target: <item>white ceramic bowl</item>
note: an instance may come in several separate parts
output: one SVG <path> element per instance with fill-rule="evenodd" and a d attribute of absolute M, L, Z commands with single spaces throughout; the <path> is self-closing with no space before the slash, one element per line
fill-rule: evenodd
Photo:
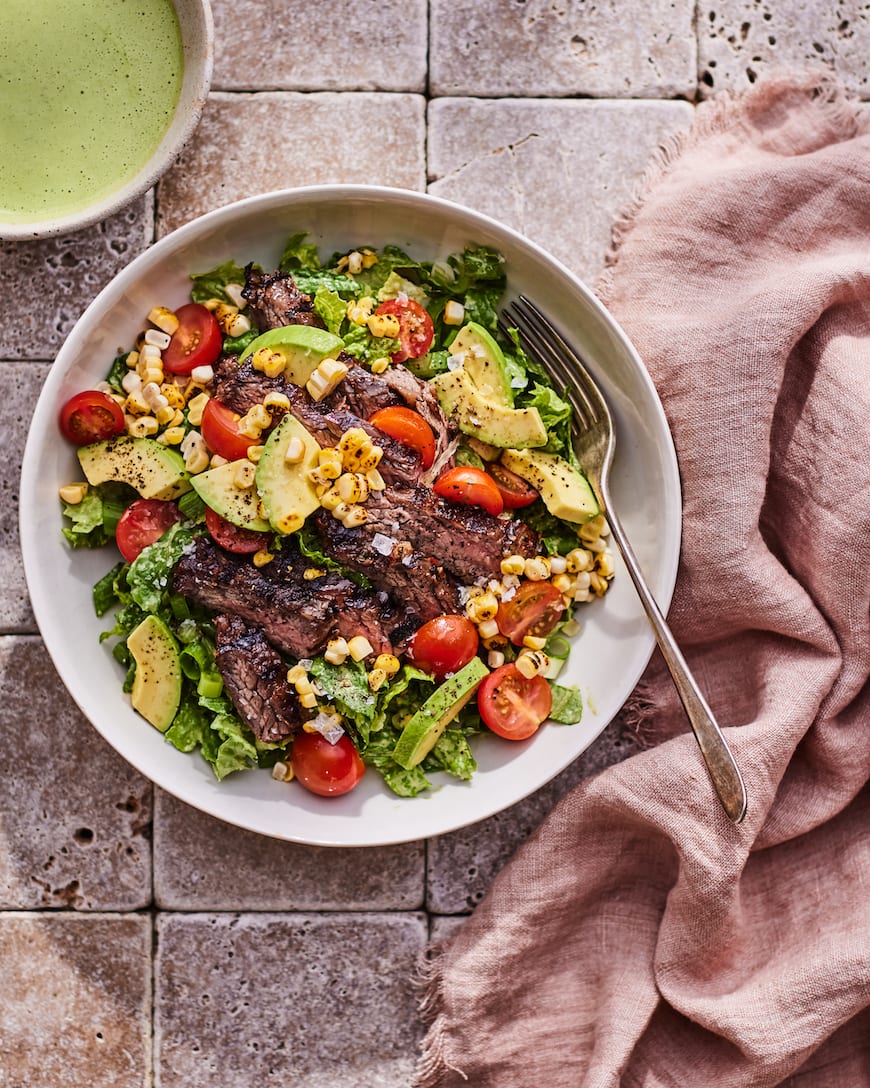
<path fill-rule="evenodd" d="M 184 73 L 178 102 L 171 122 L 160 143 L 150 158 L 134 176 L 119 188 L 77 211 L 41 221 L 15 223 L 4 222 L 0 214 L 0 240 L 23 241 L 76 231 L 104 219 L 123 208 L 154 185 L 175 160 L 197 125 L 208 97 L 213 66 L 214 46 L 214 26 L 209 0 L 173 0 L 181 33 L 184 62 Z"/>
<path fill-rule="evenodd" d="M 572 338 L 599 376 L 614 410 L 619 439 L 613 478 L 613 497 L 659 603 L 667 609 L 675 581 L 681 522 L 680 488 L 674 449 L 658 396 L 637 354 L 610 315 L 579 280 L 537 246 L 493 220 L 446 201 L 415 192 L 360 186 L 327 186 L 262 194 L 218 210 L 179 228 L 130 264 L 90 305 L 58 355 L 36 407 L 25 452 L 22 480 L 20 525 L 26 575 L 38 624 L 59 673 L 78 705 L 100 733 L 139 771 L 185 802 L 235 825 L 280 838 L 312 844 L 358 846 L 412 841 L 456 829 L 498 812 L 542 786 L 585 750 L 612 719 L 633 688 L 651 654 L 654 640 L 622 563 L 606 597 L 580 610 L 583 627 L 560 682 L 579 684 L 587 703 L 582 723 L 574 726 L 544 725 L 530 741 L 512 744 L 491 736 L 476 738 L 475 751 L 481 769 L 468 784 L 438 774 L 436 790 L 412 800 L 391 795 L 376 773 L 368 773 L 358 788 L 340 799 L 321 799 L 297 786 L 275 782 L 267 771 L 239 772 L 218 784 L 201 756 L 180 754 L 132 710 L 121 690 L 121 670 L 97 636 L 110 624 L 93 616 L 91 586 L 116 560 L 110 550 L 71 552 L 62 537 L 57 487 L 81 475 L 73 452 L 57 431 L 58 410 L 68 396 L 101 380 L 116 352 L 131 344 L 153 305 L 178 306 L 188 298 L 190 273 L 206 270 L 230 258 L 274 268 L 289 234 L 305 229 L 325 255 L 357 245 L 396 243 L 420 259 L 443 257 L 469 243 L 495 246 L 507 257 L 508 298 L 522 291 L 539 303 Z"/>

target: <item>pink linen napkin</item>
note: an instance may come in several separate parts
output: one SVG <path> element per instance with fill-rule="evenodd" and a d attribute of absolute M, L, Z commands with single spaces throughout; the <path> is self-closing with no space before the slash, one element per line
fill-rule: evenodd
<path fill-rule="evenodd" d="M 735 827 L 721 811 L 666 671 L 656 656 L 630 706 L 657 745 L 575 788 L 517 853 L 455 940 L 433 959 L 425 1007 L 431 1019 L 415 1084 L 429 1088 L 602 1088 L 614 1086 L 859 1088 L 870 1083 L 870 698 L 870 157 L 870 106 L 860 110 L 826 76 L 771 77 L 744 95 L 700 105 L 693 131 L 655 165 L 641 198 L 618 226 L 616 248 L 600 292 L 642 355 L 661 396 L 675 438 L 684 490 L 684 548 L 670 622 L 743 770 L 749 797 L 748 816 Z"/>

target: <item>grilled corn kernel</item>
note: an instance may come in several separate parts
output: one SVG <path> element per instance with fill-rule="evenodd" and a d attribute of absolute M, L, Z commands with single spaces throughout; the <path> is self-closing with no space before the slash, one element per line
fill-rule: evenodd
<path fill-rule="evenodd" d="M 462 325 L 465 317 L 465 309 L 462 304 L 453 300 L 449 300 L 445 305 L 442 316 L 445 325 Z"/>
<path fill-rule="evenodd" d="M 552 575 L 559 575 L 564 574 L 567 570 L 567 562 L 564 556 L 559 555 L 549 556 L 550 571 Z"/>
<path fill-rule="evenodd" d="M 247 447 L 246 454 L 247 459 L 254 465 L 258 464 L 262 456 L 264 447 L 260 444 L 252 444 Z"/>
<path fill-rule="evenodd" d="M 183 440 L 186 434 L 184 427 L 180 426 L 169 427 L 160 434 L 159 438 L 163 445 L 179 445 Z"/>
<path fill-rule="evenodd" d="M 546 644 L 546 639 L 537 636 L 526 635 L 523 639 L 522 645 L 526 648 L 534 651 L 543 650 Z"/>
<path fill-rule="evenodd" d="M 127 397 L 123 407 L 125 412 L 132 415 L 142 415 L 150 413 L 150 407 L 142 395 L 141 388 L 133 390 Z"/>
<path fill-rule="evenodd" d="M 370 491 L 380 491 L 384 490 L 386 486 L 383 478 L 377 468 L 366 471 L 365 476 Z"/>
<path fill-rule="evenodd" d="M 207 393 L 202 392 L 192 398 L 188 403 L 188 422 L 193 426 L 198 426 L 201 424 L 203 412 L 207 403 L 210 398 Z"/>
<path fill-rule="evenodd" d="M 507 575 L 511 574 L 518 575 L 524 573 L 526 559 L 523 556 L 515 554 L 504 558 L 501 562 L 500 567 L 502 573 Z"/>
<path fill-rule="evenodd" d="M 164 426 L 171 423 L 174 419 L 176 414 L 176 410 L 168 405 L 157 409 L 154 414 L 157 421 L 161 426 Z"/>
<path fill-rule="evenodd" d="M 301 706 L 307 709 L 314 709 L 317 705 L 317 696 L 313 691 L 304 695 L 300 696 L 300 702 Z"/>
<path fill-rule="evenodd" d="M 346 316 L 350 322 L 359 326 L 364 326 L 372 312 L 374 305 L 374 300 L 370 297 L 366 296 L 357 300 L 352 300 L 348 302 L 346 309 Z"/>
<path fill-rule="evenodd" d="M 383 455 L 383 449 L 379 446 L 370 443 L 368 447 L 358 452 L 356 459 L 356 463 L 355 470 L 360 472 L 365 473 L 377 468 Z"/>
<path fill-rule="evenodd" d="M 169 406 L 175 409 L 180 409 L 184 407 L 185 402 L 183 394 L 177 385 L 171 381 L 164 381 L 160 387 L 160 392 L 166 399 Z"/>
<path fill-rule="evenodd" d="M 274 560 L 274 554 L 265 549 L 261 549 L 253 554 L 252 559 L 254 566 L 258 567 L 262 567 Z"/>
<path fill-rule="evenodd" d="M 345 662 L 349 652 L 347 641 L 343 638 L 336 638 L 328 642 L 324 656 L 325 660 L 334 665 L 340 665 Z"/>
<path fill-rule="evenodd" d="M 371 440 L 367 432 L 362 427 L 352 427 L 345 431 L 342 435 L 338 442 L 337 449 L 343 457 L 354 454 L 357 449 L 370 443 Z"/>
<path fill-rule="evenodd" d="M 131 436 L 136 438 L 143 437 L 148 437 L 156 434 L 159 429 L 158 421 L 152 416 L 148 415 L 139 416 L 128 428 L 128 432 Z"/>
<path fill-rule="evenodd" d="M 582 540 L 594 540 L 600 536 L 605 535 L 606 523 L 604 516 L 599 514 L 583 524 L 579 530 L 578 534 Z"/>
<path fill-rule="evenodd" d="M 400 324 L 398 318 L 392 314 L 372 314 L 368 319 L 366 323 L 372 336 L 378 338 L 395 338 L 399 336 L 400 328 Z"/>
<path fill-rule="evenodd" d="M 558 574 L 551 579 L 554 587 L 564 594 L 570 592 L 573 584 L 572 578 L 567 574 Z"/>
<path fill-rule="evenodd" d="M 356 275 L 363 270 L 363 255 L 358 251 L 354 250 L 347 255 L 348 259 L 347 270 L 349 274 Z"/>
<path fill-rule="evenodd" d="M 614 573 L 614 566 L 612 553 L 608 550 L 602 553 L 597 557 L 596 566 L 597 571 L 602 577 L 607 578 L 612 577 Z"/>
<path fill-rule="evenodd" d="M 493 619 L 488 619 L 479 624 L 478 631 L 480 638 L 485 639 L 490 639 L 499 634 L 499 630 L 497 622 Z"/>
<path fill-rule="evenodd" d="M 499 603 L 497 597 L 491 592 L 487 592 L 479 596 L 469 599 L 465 606 L 466 615 L 474 622 L 479 624 L 494 619 L 498 611 Z"/>
<path fill-rule="evenodd" d="M 273 766 L 271 770 L 271 775 L 274 780 L 287 782 L 292 780 L 294 776 L 292 765 L 286 761 L 279 760 Z"/>
<path fill-rule="evenodd" d="M 287 464 L 296 464 L 302 461 L 305 453 L 305 446 L 301 439 L 297 436 L 293 436 L 288 443 L 286 450 L 284 459 Z"/>
<path fill-rule="evenodd" d="M 268 392 L 263 399 L 263 405 L 269 411 L 275 410 L 286 411 L 290 411 L 290 402 L 288 397 L 283 393 L 277 390 Z"/>
<path fill-rule="evenodd" d="M 291 512 L 275 522 L 275 527 L 278 532 L 284 535 L 289 535 L 301 529 L 306 519 L 301 515 L 295 512 Z"/>
<path fill-rule="evenodd" d="M 167 334 L 171 336 L 176 332 L 179 326 L 179 320 L 175 313 L 165 307 L 160 306 L 152 309 L 148 315 L 148 321 Z"/>
<path fill-rule="evenodd" d="M 335 359 L 325 359 L 317 367 L 306 384 L 306 389 L 314 400 L 320 400 L 335 390 L 339 383 L 343 380 L 349 369 L 347 365 Z"/>
<path fill-rule="evenodd" d="M 298 680 L 304 677 L 307 677 L 307 672 L 303 665 L 297 664 L 288 669 L 286 680 L 287 679 L 288 684 L 295 685 Z"/>
<path fill-rule="evenodd" d="M 133 369 L 137 366 L 139 359 L 139 354 L 137 350 L 133 350 L 127 353 L 125 360 L 125 364 L 128 368 Z"/>
<path fill-rule="evenodd" d="M 363 502 L 368 498 L 369 486 L 365 476 L 359 473 L 353 473 L 345 472 L 337 479 L 336 486 L 338 492 L 343 500 L 350 503 Z"/>
<path fill-rule="evenodd" d="M 319 499 L 321 506 L 325 509 L 333 511 L 344 502 L 340 495 L 335 487 L 331 487 L 324 491 Z"/>
<path fill-rule="evenodd" d="M 495 669 L 501 667 L 505 662 L 505 657 L 504 653 L 498 650 L 490 650 L 487 659 L 488 664 L 491 669 Z"/>
<path fill-rule="evenodd" d="M 525 678 L 531 679 L 535 676 L 543 673 L 549 668 L 550 660 L 548 656 L 540 650 L 524 651 L 519 654 L 515 663 L 518 670 Z"/>
<path fill-rule="evenodd" d="M 236 488 L 243 490 L 247 490 L 253 486 L 255 479 L 255 466 L 250 462 L 246 460 L 238 464 L 233 474 L 233 482 Z"/>
<path fill-rule="evenodd" d="M 388 679 L 388 675 L 384 670 L 374 666 L 369 672 L 367 676 L 367 680 L 370 688 L 373 692 L 379 690 Z"/>
<path fill-rule="evenodd" d="M 159 329 L 147 329 L 144 335 L 144 343 L 154 346 L 162 351 L 169 345 L 171 336 Z"/>
<path fill-rule="evenodd" d="M 607 591 L 607 581 L 596 572 L 593 571 L 590 575 L 590 589 L 594 592 L 596 596 L 601 596 Z"/>
<path fill-rule="evenodd" d="M 593 564 L 593 557 L 590 552 L 582 548 L 577 548 L 572 550 L 566 555 L 567 572 L 574 573 L 590 570 Z"/>
<path fill-rule="evenodd" d="M 499 633 L 496 634 L 483 640 L 482 639 L 484 648 L 488 650 L 504 650 L 508 644 L 508 639 Z"/>
<path fill-rule="evenodd" d="M 141 390 L 142 386 L 142 381 L 139 375 L 133 371 L 129 371 L 124 376 L 121 382 L 121 385 L 125 393 L 129 395 L 135 391 Z"/>
<path fill-rule="evenodd" d="M 271 416 L 262 404 L 254 404 L 239 421 L 237 425 L 238 433 L 258 441 L 263 430 L 271 424 Z"/>
<path fill-rule="evenodd" d="M 286 359 L 280 352 L 273 352 L 270 348 L 264 347 L 254 352 L 251 356 L 251 364 L 253 369 L 261 372 L 270 377 L 275 377 L 281 374 L 286 367 Z"/>
<path fill-rule="evenodd" d="M 204 471 L 209 464 L 209 456 L 206 444 L 200 433 L 196 430 L 188 432 L 180 447 L 180 452 L 184 458 L 185 468 L 189 473 L 194 474 Z"/>
<path fill-rule="evenodd" d="M 88 484 L 85 482 L 76 482 L 64 486 L 59 489 L 59 496 L 61 500 L 70 505 L 77 505 L 82 502 L 88 490 Z"/>
<path fill-rule="evenodd" d="M 303 575 L 303 579 L 307 581 L 312 581 L 324 576 L 326 571 L 320 568 L 310 567 L 304 570 Z"/>
<path fill-rule="evenodd" d="M 314 692 L 314 687 L 307 673 L 294 681 L 294 686 L 297 694 L 302 695 L 308 694 Z"/>
<path fill-rule="evenodd" d="M 139 350 L 139 365 L 154 365 L 152 364 L 162 365 L 162 354 L 160 348 L 153 344 L 146 343 L 143 335 L 140 343 Z"/>
<path fill-rule="evenodd" d="M 341 519 L 345 528 L 353 528 L 358 527 L 365 523 L 368 519 L 368 514 L 364 507 L 355 504 L 350 506 L 349 510 Z"/>
<path fill-rule="evenodd" d="M 374 663 L 374 667 L 381 669 L 389 676 L 393 676 L 399 671 L 400 665 L 399 659 L 394 654 L 379 654 Z"/>
<path fill-rule="evenodd" d="M 539 581 L 549 579 L 550 571 L 550 567 L 547 558 L 542 556 L 536 556 L 525 561 L 524 568 L 524 574 L 527 579 L 531 581 Z"/>
<path fill-rule="evenodd" d="M 332 480 L 336 480 L 342 475 L 343 461 L 341 452 L 335 448 L 328 447 L 318 451 L 318 471 L 326 478 Z"/>
<path fill-rule="evenodd" d="M 239 310 L 244 309 L 247 305 L 247 301 L 243 296 L 244 285 L 237 283 L 230 283 L 225 285 L 224 289 L 224 293 Z"/>
<path fill-rule="evenodd" d="M 374 652 L 369 640 L 365 636 L 359 635 L 352 638 L 348 641 L 348 652 L 354 661 L 360 661 Z"/>
<path fill-rule="evenodd" d="M 367 269 L 378 263 L 378 255 L 369 249 L 364 249 L 361 251 L 362 261 L 362 268 Z"/>
<path fill-rule="evenodd" d="M 159 366 L 151 365 L 137 368 L 137 372 L 141 378 L 143 384 L 152 383 L 159 385 L 163 383 L 164 379 L 163 369 Z"/>
<path fill-rule="evenodd" d="M 209 463 L 211 468 L 217 468 L 228 463 L 229 460 L 216 453 L 211 456 Z"/>
<path fill-rule="evenodd" d="M 581 571 L 576 574 L 573 580 L 571 590 L 575 592 L 589 589 L 591 580 L 591 574 L 587 571 Z"/>
<path fill-rule="evenodd" d="M 379 357 L 371 362 L 370 369 L 373 374 L 382 374 L 390 367 L 391 361 L 389 357 Z"/>

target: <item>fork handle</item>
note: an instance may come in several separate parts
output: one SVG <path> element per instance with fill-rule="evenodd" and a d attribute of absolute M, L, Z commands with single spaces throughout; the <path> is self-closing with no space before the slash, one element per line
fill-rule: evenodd
<path fill-rule="evenodd" d="M 616 542 L 654 632 L 656 640 L 670 672 L 705 761 L 711 779 L 727 815 L 735 822 L 740 822 L 746 813 L 747 797 L 742 777 L 725 738 L 688 667 L 669 627 L 645 580 L 633 551 L 616 516 L 608 508 L 607 517 L 613 538 Z M 605 510 L 610 506 L 604 502 Z"/>

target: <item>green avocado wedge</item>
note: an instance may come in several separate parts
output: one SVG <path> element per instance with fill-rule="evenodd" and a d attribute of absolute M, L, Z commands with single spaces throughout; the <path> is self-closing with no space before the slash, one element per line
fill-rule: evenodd
<path fill-rule="evenodd" d="M 488 397 L 478 390 L 465 369 L 439 373 L 430 381 L 443 411 L 462 432 L 492 446 L 525 448 L 544 446 L 548 441 L 548 435 L 537 407 L 515 408 Z"/>
<path fill-rule="evenodd" d="M 469 322 L 460 329 L 449 349 L 451 354 L 464 356 L 463 368 L 477 390 L 488 401 L 507 407 L 514 407 L 514 394 L 502 349 L 490 333 L 482 326 L 474 322 Z"/>
<path fill-rule="evenodd" d="M 545 505 L 553 516 L 575 524 L 583 524 L 600 513 L 600 507 L 586 478 L 563 458 L 534 449 L 507 449 L 502 453 L 501 461 L 504 466 L 524 479 L 538 490 Z"/>
<path fill-rule="evenodd" d="M 160 732 L 166 732 L 176 715 L 181 699 L 182 673 L 178 646 L 174 637 L 166 625 L 156 615 L 148 615 L 127 637 L 127 646 L 136 664 L 131 695 L 132 706 Z"/>
<path fill-rule="evenodd" d="M 292 383 L 301 386 L 305 385 L 318 365 L 326 358 L 336 356 L 343 347 L 342 339 L 322 328 L 304 325 L 289 325 L 265 332 L 251 342 L 240 355 L 238 362 L 242 363 L 263 347 L 283 356 L 285 361 L 284 377 Z"/>
<path fill-rule="evenodd" d="M 181 455 L 176 451 L 151 438 L 136 438 L 123 435 L 114 438 L 78 448 L 77 455 L 86 478 L 92 486 L 111 481 L 123 482 L 133 487 L 142 498 L 163 500 L 174 499 L 191 490 L 190 478 Z"/>
<path fill-rule="evenodd" d="M 476 657 L 439 686 L 406 724 L 394 748 L 393 757 L 403 768 L 410 769 L 419 764 L 432 749 L 448 725 L 470 700 L 489 671 L 480 659 Z"/>
<path fill-rule="evenodd" d="M 256 472 L 256 483 L 263 513 L 276 532 L 287 533 L 295 531 L 307 517 L 321 506 L 315 489 L 309 478 L 309 472 L 317 466 L 320 447 L 317 441 L 303 425 L 288 412 L 270 435 L 264 447 Z M 289 445 L 293 438 L 299 439 L 304 451 L 300 459 L 289 464 L 286 459 Z"/>
<path fill-rule="evenodd" d="M 198 474 L 192 477 L 192 486 L 205 504 L 228 521 L 241 528 L 264 532 L 270 530 L 270 523 L 260 515 L 259 500 L 255 487 L 239 488 L 236 484 L 235 479 L 238 468 L 247 463 L 246 459 L 236 460 Z"/>

